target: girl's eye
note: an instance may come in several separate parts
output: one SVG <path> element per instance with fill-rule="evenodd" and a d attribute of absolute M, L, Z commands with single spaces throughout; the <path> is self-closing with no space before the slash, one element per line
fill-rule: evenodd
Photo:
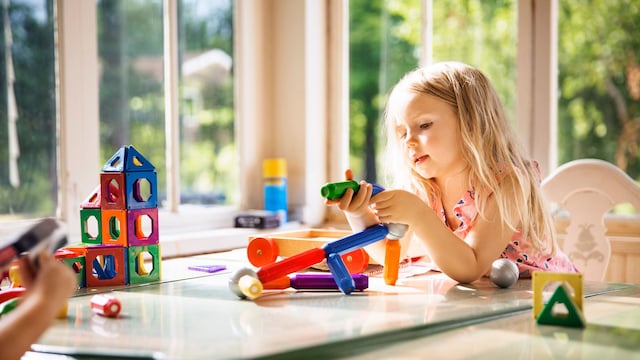
<path fill-rule="evenodd" d="M 420 129 L 427 129 L 431 127 L 433 123 L 434 122 L 427 122 L 429 123 L 424 123 L 420 125 Z"/>

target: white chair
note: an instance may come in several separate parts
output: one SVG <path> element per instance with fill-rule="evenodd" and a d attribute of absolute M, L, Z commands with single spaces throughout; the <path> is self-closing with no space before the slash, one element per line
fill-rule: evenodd
<path fill-rule="evenodd" d="M 570 221 L 562 247 L 565 252 L 583 274 L 585 280 L 603 280 L 605 276 L 611 255 L 611 246 L 609 240 L 605 235 L 607 230 L 604 221 L 605 215 L 616 205 L 622 203 L 630 203 L 640 213 L 640 186 L 622 170 L 608 162 L 594 159 L 582 159 L 569 162 L 559 167 L 542 182 L 542 189 L 549 200 L 568 212 Z"/>

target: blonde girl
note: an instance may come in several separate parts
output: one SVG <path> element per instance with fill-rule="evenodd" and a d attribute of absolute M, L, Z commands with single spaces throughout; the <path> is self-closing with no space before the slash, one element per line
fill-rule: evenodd
<path fill-rule="evenodd" d="M 393 186 L 371 198 L 372 185 L 361 181 L 361 189 L 354 195 L 349 189 L 341 199 L 327 202 L 343 210 L 353 230 L 357 231 L 380 222 L 408 224 L 410 231 L 402 241 L 402 249 L 407 249 L 410 240 L 422 244 L 437 267 L 454 280 L 464 283 L 472 282 L 487 273 L 493 261 L 501 257 L 515 261 L 523 278 L 535 270 L 575 272 L 576 268 L 556 245 L 552 222 L 539 187 L 540 178 L 536 163 L 527 159 L 510 126 L 499 98 L 486 76 L 476 68 L 458 62 L 442 62 L 406 74 L 393 89 L 389 97 L 385 114 L 385 126 L 387 137 L 387 169 Z M 381 262 L 384 255 L 384 245 L 381 241 L 367 248 L 371 256 Z"/>

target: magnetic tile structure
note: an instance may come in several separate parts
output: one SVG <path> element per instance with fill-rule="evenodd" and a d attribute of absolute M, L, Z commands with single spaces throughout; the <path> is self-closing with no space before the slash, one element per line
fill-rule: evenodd
<path fill-rule="evenodd" d="M 81 231 L 82 243 L 76 246 L 68 246 L 56 252 L 56 257 L 73 268 L 76 273 L 81 287 L 96 287 L 145 283 L 159 281 L 161 277 L 161 255 L 159 241 L 158 210 L 158 186 L 156 168 L 137 150 L 131 145 L 120 148 L 105 164 L 101 169 L 99 186 L 80 204 Z"/>

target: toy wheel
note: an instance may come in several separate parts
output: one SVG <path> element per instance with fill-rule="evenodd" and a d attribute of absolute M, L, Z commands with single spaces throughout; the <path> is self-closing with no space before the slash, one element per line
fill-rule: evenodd
<path fill-rule="evenodd" d="M 253 266 L 259 267 L 270 264 L 275 262 L 278 256 L 278 248 L 276 242 L 269 238 L 256 237 L 248 244 L 247 251 L 247 255 L 248 259 Z"/>
<path fill-rule="evenodd" d="M 369 263 L 369 255 L 364 249 L 360 248 L 349 253 L 342 255 L 342 258 L 350 274 L 354 274 L 361 273 L 366 269 Z"/>

